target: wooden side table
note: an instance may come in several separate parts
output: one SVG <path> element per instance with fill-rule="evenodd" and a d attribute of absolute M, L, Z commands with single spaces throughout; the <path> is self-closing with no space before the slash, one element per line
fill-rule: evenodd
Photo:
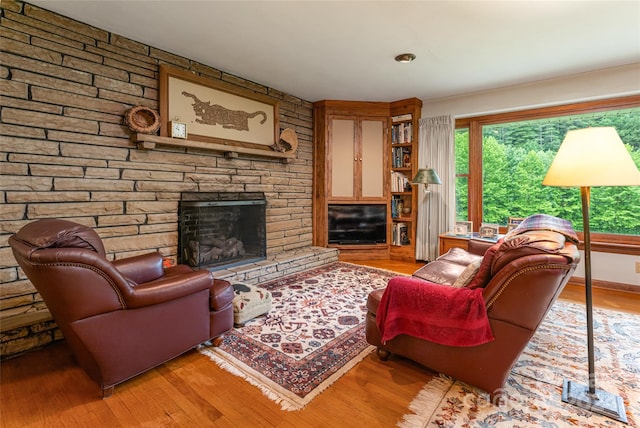
<path fill-rule="evenodd" d="M 497 242 L 497 239 L 492 240 L 487 238 L 480 238 L 479 233 L 475 232 L 469 236 L 458 236 L 451 233 L 446 233 L 439 235 L 439 255 L 443 254 L 455 247 L 465 249 L 463 250 L 468 250 L 468 242 L 471 238 L 475 239 L 479 239 L 486 240 L 490 242 Z M 500 238 L 505 237 L 502 234 L 497 237 Z"/>
<path fill-rule="evenodd" d="M 468 241 L 471 237 L 458 236 L 451 234 L 444 233 L 444 234 L 439 235 L 439 255 L 443 254 L 455 247 L 465 249 L 463 250 L 468 250 Z"/>

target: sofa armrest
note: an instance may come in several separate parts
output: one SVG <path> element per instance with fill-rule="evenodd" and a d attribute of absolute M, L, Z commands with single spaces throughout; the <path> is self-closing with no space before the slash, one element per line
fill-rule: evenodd
<path fill-rule="evenodd" d="M 385 290 L 384 288 L 380 289 L 377 289 L 370 292 L 367 299 L 367 306 L 368 312 L 375 316 L 377 313 L 380 302 Z"/>
<path fill-rule="evenodd" d="M 489 318 L 495 319 L 534 331 L 537 327 L 570 278 L 576 267 L 577 262 L 569 262 L 564 256 L 549 254 L 527 255 L 512 261 L 493 276 L 483 291 L 483 297 L 485 301 Z"/>
<path fill-rule="evenodd" d="M 113 265 L 124 277 L 138 284 L 141 284 L 161 278 L 164 274 L 162 263 L 162 255 L 158 252 L 155 252 L 122 259 L 114 260 Z"/>
<path fill-rule="evenodd" d="M 213 275 L 208 271 L 204 270 L 200 270 L 179 275 L 161 278 L 153 281 L 128 287 L 124 290 L 122 290 L 125 303 L 128 308 L 138 308 L 162 303 L 180 298 L 206 290 L 210 290 L 213 284 Z"/>
<path fill-rule="evenodd" d="M 180 275 L 199 269 L 194 269 L 187 265 L 183 264 L 178 264 L 174 266 L 166 267 L 164 270 L 164 276 L 166 277 L 178 275 Z"/>
<path fill-rule="evenodd" d="M 376 321 L 383 343 L 403 334 L 450 346 L 475 346 L 493 340 L 481 289 L 455 288 L 411 277 L 395 277 L 390 280 L 377 308 Z"/>
<path fill-rule="evenodd" d="M 229 281 L 219 279 L 215 279 L 210 293 L 210 305 L 211 309 L 216 311 L 221 310 L 228 306 L 232 303 L 235 296 L 234 290 Z"/>
<path fill-rule="evenodd" d="M 468 251 L 471 253 L 483 256 L 489 248 L 495 244 L 495 242 L 488 241 L 484 240 L 474 239 L 470 239 L 468 242 Z"/>

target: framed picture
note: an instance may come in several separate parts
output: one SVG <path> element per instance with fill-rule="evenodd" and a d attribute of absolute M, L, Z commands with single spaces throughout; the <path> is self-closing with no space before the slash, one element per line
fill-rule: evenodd
<path fill-rule="evenodd" d="M 411 154 L 409 153 L 404 153 L 403 156 L 403 167 L 408 168 L 412 167 L 411 166 Z"/>
<path fill-rule="evenodd" d="M 489 239 L 496 239 L 498 238 L 499 230 L 499 225 L 497 224 L 493 224 L 483 223 L 480 228 L 479 230 L 479 234 L 480 238 Z"/>
<path fill-rule="evenodd" d="M 473 222 L 471 221 L 456 221 L 456 223 L 454 227 L 454 234 L 457 236 L 471 236 L 471 235 L 473 231 Z"/>
<path fill-rule="evenodd" d="M 508 220 L 507 228 L 507 232 L 508 232 L 516 228 L 524 219 L 525 218 L 517 217 L 509 217 Z"/>
<path fill-rule="evenodd" d="M 270 149 L 279 138 L 279 101 L 239 88 L 225 82 L 215 80 L 193 74 L 187 71 L 160 65 L 159 98 L 161 123 L 160 136 L 170 136 L 169 127 L 171 122 L 186 123 L 188 138 L 191 140 L 257 148 Z"/>

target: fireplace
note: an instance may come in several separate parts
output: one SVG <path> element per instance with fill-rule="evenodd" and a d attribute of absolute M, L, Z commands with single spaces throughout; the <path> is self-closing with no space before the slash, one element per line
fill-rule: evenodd
<path fill-rule="evenodd" d="M 200 269 L 218 270 L 266 259 L 266 202 L 263 192 L 211 192 L 209 193 L 182 193 L 179 205 L 179 227 L 178 256 L 179 262 Z"/>

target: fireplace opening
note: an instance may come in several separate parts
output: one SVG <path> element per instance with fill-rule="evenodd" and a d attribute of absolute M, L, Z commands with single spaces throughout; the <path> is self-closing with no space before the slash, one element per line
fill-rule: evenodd
<path fill-rule="evenodd" d="M 182 193 L 179 205 L 179 227 L 178 256 L 179 262 L 200 269 L 207 269 L 212 271 L 266 259 L 266 202 L 263 192 L 210 192 L 208 193 Z"/>

